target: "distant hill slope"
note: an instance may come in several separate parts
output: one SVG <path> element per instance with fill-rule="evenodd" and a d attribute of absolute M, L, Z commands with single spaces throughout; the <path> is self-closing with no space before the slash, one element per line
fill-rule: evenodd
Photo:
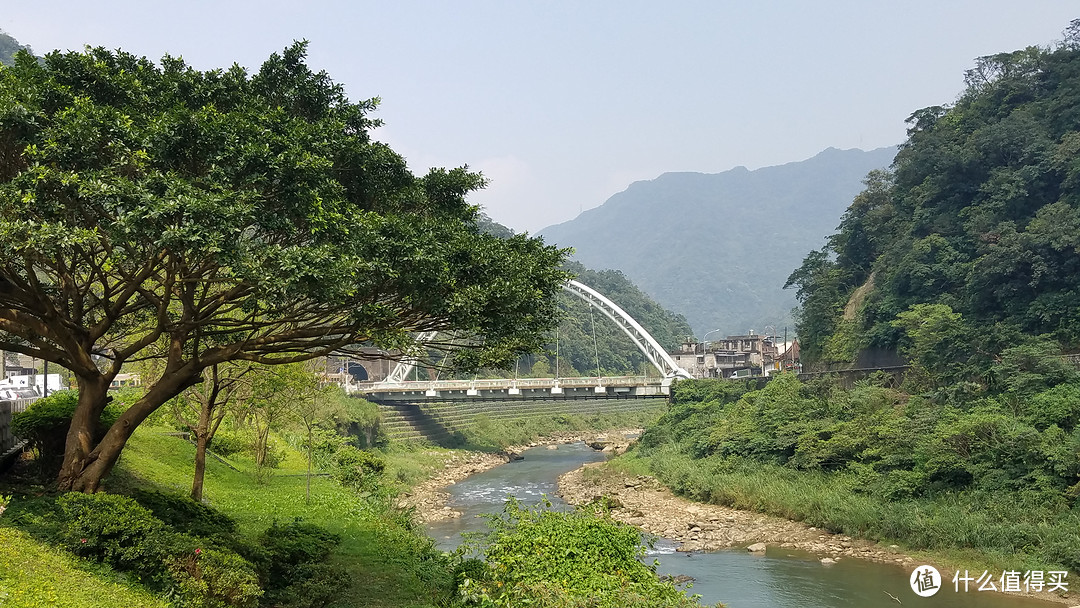
<path fill-rule="evenodd" d="M 20 44 L 16 39 L 0 30 L 0 64 L 7 65 L 13 65 L 14 61 L 14 55 L 20 50 L 24 49 L 33 54 L 32 49 L 28 46 Z"/>
<path fill-rule="evenodd" d="M 548 352 L 522 359 L 519 371 L 522 375 L 545 376 L 554 375 L 557 367 L 561 376 L 593 375 L 598 364 L 604 374 L 612 375 L 642 372 L 645 359 L 638 349 L 620 329 L 601 314 L 591 310 L 587 304 L 573 296 L 564 294 L 558 299 L 563 316 L 557 333 L 549 336 Z M 569 262 L 566 267 L 578 280 L 605 295 L 621 307 L 644 327 L 664 348 L 674 349 L 692 330 L 684 317 L 667 310 L 644 293 L 622 273 L 616 270 L 593 271 L 576 262 Z M 482 231 L 506 238 L 514 232 L 481 213 L 478 223 Z M 560 361 L 555 361 L 556 351 Z M 657 373 L 650 369 L 649 374 Z M 595 349 L 593 338 L 595 332 Z"/>
<path fill-rule="evenodd" d="M 698 336 L 715 328 L 729 334 L 743 333 L 752 328 L 760 332 L 771 324 L 781 333 L 784 326 L 793 327 L 790 312 L 796 304 L 794 294 L 781 288 L 808 250 L 820 248 L 839 223 L 841 215 L 862 187 L 862 180 L 870 170 L 888 167 L 896 153 L 895 146 L 871 151 L 828 149 L 808 160 L 750 171 L 742 166 L 719 174 L 667 173 L 653 180 L 637 182 L 576 219 L 540 230 L 547 242 L 576 248 L 575 259 L 590 268 L 616 268 L 666 308 L 686 316 Z"/>

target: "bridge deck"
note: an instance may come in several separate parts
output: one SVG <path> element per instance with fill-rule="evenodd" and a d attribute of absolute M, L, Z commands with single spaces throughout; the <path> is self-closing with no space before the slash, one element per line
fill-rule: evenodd
<path fill-rule="evenodd" d="M 353 391 L 362 394 L 389 397 L 408 394 L 420 394 L 430 397 L 442 397 L 519 396 L 545 394 L 573 396 L 578 395 L 620 394 L 653 395 L 667 394 L 668 385 L 661 378 L 641 376 L 617 376 L 613 377 L 549 378 L 494 378 L 463 380 L 407 381 L 394 383 L 388 382 L 367 382 L 356 385 Z"/>

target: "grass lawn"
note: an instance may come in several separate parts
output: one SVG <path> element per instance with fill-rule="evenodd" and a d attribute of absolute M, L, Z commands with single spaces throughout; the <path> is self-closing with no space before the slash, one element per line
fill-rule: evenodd
<path fill-rule="evenodd" d="M 0 607 L 11 608 L 61 607 L 66 608 L 101 608 L 128 607 L 165 608 L 169 605 L 152 594 L 121 578 L 107 568 L 86 561 L 34 539 L 24 532 L 8 527 L 0 527 Z"/>
<path fill-rule="evenodd" d="M 233 517 L 243 534 L 256 535 L 276 521 L 285 522 L 298 518 L 320 525 L 340 535 L 343 539 L 333 559 L 353 572 L 348 589 L 335 606 L 410 607 L 432 606 L 448 591 L 449 575 L 441 561 L 431 559 L 426 538 L 409 531 L 407 519 L 389 510 L 386 498 L 378 496 L 361 497 L 327 477 L 313 477 L 311 481 L 311 501 L 305 501 L 306 463 L 301 454 L 285 446 L 286 459 L 263 483 L 256 482 L 250 461 L 240 458 L 230 461 L 241 471 L 236 471 L 212 458 L 208 458 L 203 497 L 210 505 Z M 163 434 L 165 428 L 139 428 L 126 446 L 116 471 L 107 482 L 106 490 L 122 491 L 129 487 L 152 488 L 182 494 L 190 492 L 195 446 L 182 439 Z M 433 464 L 442 459 L 428 455 Z"/>
<path fill-rule="evenodd" d="M 325 527 L 343 538 L 332 559 L 351 574 L 340 582 L 348 587 L 332 606 L 341 608 L 358 607 L 430 608 L 449 594 L 450 576 L 445 562 L 430 550 L 431 542 L 423 533 L 415 534 L 407 517 L 389 506 L 389 491 L 363 497 L 326 476 L 312 477 L 310 502 L 305 499 L 306 463 L 304 456 L 281 442 L 277 442 L 286 459 L 262 482 L 256 482 L 251 461 L 242 457 L 228 460 L 237 470 L 208 457 L 203 497 L 211 505 L 235 519 L 242 534 L 255 537 L 276 521 L 288 522 L 298 518 Z M 0 518 L 0 608 L 48 606 L 118 608 L 168 606 L 166 602 L 107 567 L 77 557 L 50 545 L 49 510 L 55 508 L 49 494 L 39 487 L 23 497 L 17 491 L 6 514 Z M 130 439 L 113 474 L 102 483 L 105 491 L 122 493 L 135 489 L 155 489 L 186 496 L 190 489 L 195 448 L 184 439 L 166 434 L 170 428 L 142 427 Z M 422 479 L 433 469 L 441 466 L 449 451 L 424 447 L 411 451 L 399 448 L 387 455 L 388 469 L 386 484 L 400 487 Z"/>

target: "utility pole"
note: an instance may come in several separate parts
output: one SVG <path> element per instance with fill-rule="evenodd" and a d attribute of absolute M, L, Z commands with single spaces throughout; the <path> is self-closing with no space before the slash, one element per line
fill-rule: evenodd
<path fill-rule="evenodd" d="M 790 361 L 791 357 L 791 348 L 788 343 L 787 327 L 785 325 L 784 332 L 784 338 L 785 348 L 787 351 L 789 362 L 794 362 Z"/>

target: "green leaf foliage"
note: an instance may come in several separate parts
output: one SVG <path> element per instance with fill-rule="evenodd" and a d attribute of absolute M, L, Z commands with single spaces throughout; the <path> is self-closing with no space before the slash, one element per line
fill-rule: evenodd
<path fill-rule="evenodd" d="M 1046 346 L 1038 343 L 1012 348 L 1003 364 L 1017 380 L 1002 392 L 966 391 L 967 382 L 914 396 L 885 383 L 884 375 L 844 389 L 827 381 L 801 382 L 792 374 L 779 375 L 757 391 L 725 381 L 698 380 L 675 383 L 671 409 L 642 435 L 636 454 L 648 461 L 653 471 L 668 485 L 691 498 L 768 511 L 844 533 L 898 540 L 923 548 L 972 548 L 1030 559 L 1041 565 L 1080 566 L 1071 547 L 1080 541 L 1077 513 L 1080 502 L 1080 378 L 1055 355 L 1038 356 Z M 970 518 L 958 524 L 950 510 Z M 937 310 L 943 322 L 953 318 L 944 310 Z"/>
<path fill-rule="evenodd" d="M 545 505 L 530 508 L 521 506 L 516 500 L 510 498 L 501 514 L 489 516 L 489 533 L 478 544 L 486 559 L 486 563 L 466 559 L 455 571 L 460 596 L 470 605 L 491 606 L 521 606 L 615 608 L 625 606 L 674 607 L 699 605 L 671 584 L 658 580 L 654 567 L 641 562 L 647 547 L 642 544 L 639 530 L 590 511 L 558 512 Z"/>
<path fill-rule="evenodd" d="M 484 178 L 464 167 L 412 175 L 402 157 L 372 137 L 377 98 L 355 102 L 325 73 L 312 71 L 305 63 L 306 43 L 295 43 L 251 73 L 240 66 L 201 72 L 168 55 L 159 64 L 127 53 L 96 48 L 79 53 L 51 53 L 40 64 L 24 53 L 9 67 L 0 67 L 0 160 L 0 348 L 51 361 L 71 370 L 79 380 L 86 411 L 99 412 L 110 380 L 130 360 L 166 360 L 144 379 L 145 395 L 128 410 L 87 479 L 70 470 L 63 483 L 92 490 L 114 461 L 131 430 L 166 401 L 200 379 L 202 368 L 238 359 L 272 364 L 306 359 L 360 344 L 396 350 L 413 347 L 415 332 L 440 330 L 445 345 L 457 345 L 455 363 L 466 368 L 507 366 L 520 354 L 537 350 L 556 319 L 555 296 L 568 274 L 558 268 L 568 253 L 523 235 L 500 238 L 484 232 L 467 194 L 483 186 Z"/>
<path fill-rule="evenodd" d="M 967 88 L 954 105 L 921 109 L 910 116 L 908 136 L 889 171 L 870 174 L 864 192 L 855 198 L 825 249 L 810 254 L 787 282 L 799 290 L 798 331 L 806 360 L 826 360 L 826 346 L 849 314 L 856 325 L 856 341 L 860 347 L 903 348 L 938 382 L 951 382 L 961 375 L 979 381 L 1003 350 L 1017 344 L 1020 336 L 1049 336 L 1067 350 L 1080 348 L 1080 323 L 1075 304 L 1080 291 L 1080 165 L 1076 160 L 1080 143 L 1080 48 L 1067 42 L 1051 48 L 1034 47 L 980 58 L 966 76 Z M 947 331 L 942 326 L 921 337 L 912 334 L 916 318 L 947 309 L 954 315 Z M 952 341 L 950 352 L 927 347 L 927 338 Z"/>

